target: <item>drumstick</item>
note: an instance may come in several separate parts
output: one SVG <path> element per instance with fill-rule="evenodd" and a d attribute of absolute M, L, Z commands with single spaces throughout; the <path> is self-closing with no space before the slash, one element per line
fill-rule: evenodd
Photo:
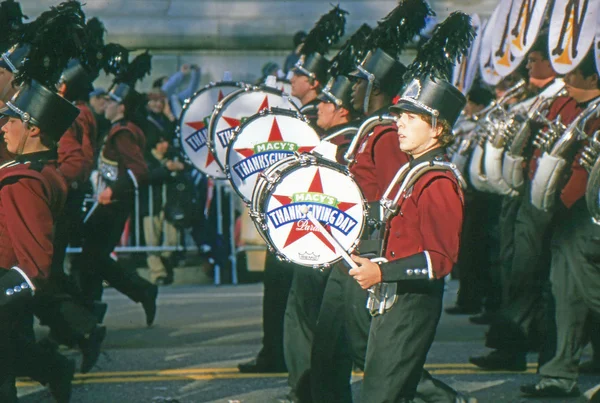
<path fill-rule="evenodd" d="M 325 228 L 312 214 L 307 206 L 300 207 L 300 213 L 305 214 L 308 219 L 324 236 L 329 242 L 333 244 L 337 251 L 348 264 L 353 268 L 358 268 L 358 265 L 353 261 L 351 257 L 341 245 L 338 240 L 329 233 Z"/>

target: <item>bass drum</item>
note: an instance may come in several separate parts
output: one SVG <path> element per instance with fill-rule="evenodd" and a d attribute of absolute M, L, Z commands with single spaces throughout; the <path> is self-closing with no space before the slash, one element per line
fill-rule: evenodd
<path fill-rule="evenodd" d="M 212 83 L 199 90 L 185 103 L 179 121 L 176 133 L 179 139 L 183 152 L 189 163 L 205 174 L 216 179 L 223 179 L 214 174 L 221 172 L 208 146 L 208 123 L 216 105 L 228 95 L 245 87 L 248 85 L 237 82 L 225 82 Z"/>
<path fill-rule="evenodd" d="M 326 159 L 310 154 L 295 155 L 280 161 L 260 175 L 253 193 L 250 213 L 255 222 L 258 230 L 272 250 L 283 260 L 304 266 L 320 269 L 329 267 L 342 258 L 338 251 L 339 246 L 329 242 L 321 232 L 324 228 L 334 237 L 346 252 L 351 253 L 356 249 L 367 221 L 367 205 L 362 193 L 346 167 Z M 303 212 L 306 207 L 321 224 L 322 228 L 313 225 Z"/>
<path fill-rule="evenodd" d="M 295 152 L 301 153 L 312 151 L 320 142 L 319 135 L 310 125 L 308 120 L 298 112 L 279 108 L 272 108 L 268 110 L 264 110 L 245 121 L 235 132 L 228 147 L 226 157 L 226 173 L 234 189 L 246 204 L 250 204 L 254 187 L 260 173 L 278 161 L 291 156 Z"/>
<path fill-rule="evenodd" d="M 254 86 L 244 88 L 234 92 L 225 97 L 215 108 L 215 112 L 211 115 L 208 127 L 208 135 L 209 147 L 216 160 L 218 167 L 213 176 L 222 179 L 227 178 L 225 169 L 226 161 L 227 148 L 235 130 L 248 118 L 263 110 L 273 107 L 297 111 L 298 109 L 289 96 L 281 91 L 270 87 L 264 86 L 258 87 Z"/>

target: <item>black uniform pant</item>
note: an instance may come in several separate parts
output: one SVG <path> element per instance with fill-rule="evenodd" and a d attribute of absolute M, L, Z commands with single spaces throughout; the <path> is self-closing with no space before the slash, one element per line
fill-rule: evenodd
<path fill-rule="evenodd" d="M 555 214 L 551 212 L 544 212 L 537 209 L 527 201 L 523 201 L 518 210 L 514 225 L 514 237 L 513 246 L 514 250 L 510 266 L 507 265 L 506 298 L 505 302 L 498 314 L 497 322 L 493 323 L 487 335 L 486 346 L 507 351 L 524 353 L 532 348 L 553 349 L 551 334 L 550 339 L 544 340 L 548 336 L 548 311 L 549 301 L 545 300 L 550 297 L 548 292 L 550 253 L 549 243 L 552 221 Z"/>
<path fill-rule="evenodd" d="M 296 393 L 297 386 L 301 379 L 310 369 L 311 348 L 322 299 L 329 271 L 323 272 L 306 267 L 295 265 L 293 269 L 293 277 L 285 311 L 284 326 L 284 349 L 285 361 L 288 371 L 288 383 L 292 390 L 292 393 Z"/>
<path fill-rule="evenodd" d="M 497 265 L 492 266 L 493 276 L 497 279 L 496 283 L 500 285 L 499 295 L 500 301 L 500 306 L 509 301 L 508 294 L 508 287 L 510 272 L 515 250 L 515 224 L 518 212 L 523 200 L 523 196 L 512 197 L 506 196 L 502 198 L 498 227 L 499 237 L 499 260 Z"/>
<path fill-rule="evenodd" d="M 284 355 L 284 320 L 288 296 L 290 291 L 293 275 L 293 265 L 279 260 L 274 254 L 267 252 L 265 263 L 264 280 L 263 311 L 262 309 L 263 327 L 263 336 L 262 347 L 257 358 L 257 362 L 269 366 L 282 368 L 286 367 Z"/>
<path fill-rule="evenodd" d="M 348 269 L 342 264 L 337 264 L 332 270 L 328 278 L 314 335 L 311 358 L 311 379 L 312 401 L 322 403 L 352 403 L 352 395 L 350 385 L 353 365 L 364 371 L 371 320 L 371 316 L 366 308 L 367 294 L 347 273 Z M 441 381 L 432 378 L 426 371 L 422 371 L 417 387 L 416 402 L 454 403 L 457 392 Z M 403 309 L 400 304 L 392 309 Z"/>
<path fill-rule="evenodd" d="M 101 300 L 103 288 L 102 281 L 106 280 L 110 285 L 136 302 L 140 302 L 145 299 L 154 287 L 151 283 L 143 279 L 134 271 L 127 271 L 111 258 L 110 254 L 118 243 L 130 212 L 130 207 L 124 200 L 106 205 L 99 205 L 89 218 L 84 228 L 85 233 L 81 253 L 75 260 L 73 267 L 77 272 L 82 293 L 88 304 L 92 305 L 93 301 Z"/>
<path fill-rule="evenodd" d="M 361 396 L 361 401 L 372 403 L 393 403 L 413 400 L 417 393 L 417 387 L 422 378 L 429 378 L 423 368 L 429 350 L 433 341 L 441 314 L 444 284 L 443 280 L 428 281 L 424 280 L 398 283 L 398 300 L 391 310 L 372 319 L 367 347 L 365 371 Z"/>
<path fill-rule="evenodd" d="M 45 383 L 52 381 L 54 377 L 62 375 L 58 370 L 67 359 L 55 351 L 43 348 L 36 343 L 33 328 L 33 316 L 31 312 L 31 306 L 27 303 L 19 303 L 18 305 L 4 306 L 0 307 L 0 402 L 5 403 L 18 402 L 14 377 L 25 372 L 38 382 Z"/>
<path fill-rule="evenodd" d="M 498 278 L 491 273 L 497 251 L 495 232 L 498 227 L 498 213 L 500 209 L 499 196 L 486 193 L 473 191 L 467 194 L 465 216 L 461 238 L 462 240 L 456 267 L 458 269 L 459 287 L 457 305 L 464 308 L 479 309 L 485 304 L 486 309 L 492 311 L 499 307 Z"/>
<path fill-rule="evenodd" d="M 72 279 L 66 276 L 64 272 L 64 261 L 66 254 L 66 249 L 69 244 L 81 243 L 82 234 L 82 216 L 81 212 L 85 191 L 78 189 L 70 189 L 63 212 L 56 222 L 54 234 L 54 251 L 48 287 L 34 296 L 34 313 L 40 320 L 42 324 L 50 327 L 53 335 L 58 342 L 68 345 L 73 345 L 83 336 L 90 333 L 95 327 L 97 319 L 89 309 L 83 306 L 84 301 Z"/>
<path fill-rule="evenodd" d="M 600 311 L 600 227 L 592 222 L 583 198 L 569 210 L 566 217 L 557 224 L 552 241 L 551 284 L 556 303 L 557 348 L 554 357 L 540 368 L 540 374 L 544 376 L 564 378 L 576 380 L 578 376 L 578 367 L 581 354 L 590 334 L 589 330 L 593 320 L 597 321 Z"/>

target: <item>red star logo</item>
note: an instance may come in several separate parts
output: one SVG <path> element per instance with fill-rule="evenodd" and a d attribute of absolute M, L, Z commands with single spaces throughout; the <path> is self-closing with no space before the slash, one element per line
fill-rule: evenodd
<path fill-rule="evenodd" d="M 274 117 L 273 122 L 267 142 L 281 142 L 285 141 L 282 136 L 276 117 Z M 235 151 L 242 155 L 246 158 L 248 158 L 254 154 L 254 149 L 250 148 L 243 148 L 237 149 L 236 147 Z M 299 153 L 312 151 L 314 148 L 314 146 L 308 146 L 306 147 L 299 147 L 298 150 Z"/>
<path fill-rule="evenodd" d="M 287 247 L 310 233 L 312 233 L 326 245 L 331 251 L 335 253 L 336 249 L 325 237 L 319 230 L 299 230 L 299 221 L 295 221 L 283 247 Z M 307 192 L 319 193 L 324 194 L 321 177 L 318 167 L 315 175 Z M 273 197 L 283 205 L 287 205 L 292 203 L 292 198 L 288 196 L 278 195 L 273 195 Z M 337 208 L 344 212 L 356 205 L 356 203 L 342 202 L 338 202 Z M 330 225 L 325 225 L 325 229 L 330 233 Z"/>
<path fill-rule="evenodd" d="M 194 132 L 198 132 L 202 130 L 206 127 L 204 121 L 195 121 L 191 122 L 186 122 L 186 125 L 190 127 L 196 131 Z M 205 167 L 207 167 L 215 161 L 215 158 L 211 152 L 209 150 Z M 222 95 L 222 93 L 219 94 Z"/>
<path fill-rule="evenodd" d="M 225 97 L 222 91 L 223 90 L 219 90 L 218 97 L 218 102 L 219 102 Z"/>

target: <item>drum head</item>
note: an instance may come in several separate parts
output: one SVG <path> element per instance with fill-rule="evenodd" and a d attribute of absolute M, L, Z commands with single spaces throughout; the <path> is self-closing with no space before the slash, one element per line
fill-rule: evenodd
<path fill-rule="evenodd" d="M 244 87 L 244 84 L 231 82 L 222 82 L 210 84 L 199 90 L 185 105 L 180 118 L 177 131 L 183 151 L 189 162 L 202 172 L 214 178 L 215 166 L 218 166 L 208 146 L 208 123 L 216 105 L 229 94 Z"/>
<path fill-rule="evenodd" d="M 225 178 L 226 174 L 224 169 L 226 162 L 227 147 L 235 131 L 242 122 L 261 111 L 273 107 L 291 110 L 298 110 L 289 97 L 278 90 L 268 87 L 253 87 L 237 91 L 225 97 L 217 106 L 214 113 L 211 117 L 209 124 L 209 146 L 213 154 L 220 169 L 216 170 L 216 177 Z"/>
<path fill-rule="evenodd" d="M 273 108 L 255 115 L 243 123 L 236 131 L 228 147 L 226 171 L 233 187 L 240 196 L 246 203 L 250 203 L 254 187 L 260 172 L 267 169 L 275 163 L 290 156 L 295 152 L 311 152 L 319 143 L 319 136 L 306 119 L 296 112 Z"/>
<path fill-rule="evenodd" d="M 366 204 L 360 190 L 346 169 L 340 165 L 321 159 L 310 156 L 314 163 L 306 166 L 306 161 L 298 161 L 287 168 L 273 186 L 265 188 L 262 203 L 262 219 L 269 242 L 276 252 L 286 260 L 305 266 L 317 268 L 327 267 L 341 259 L 338 246 L 329 242 L 321 232 L 324 228 L 336 239 L 344 250 L 350 253 L 356 248 L 366 221 Z M 321 224 L 323 228 L 318 228 L 310 222 L 302 211 L 306 206 Z"/>

